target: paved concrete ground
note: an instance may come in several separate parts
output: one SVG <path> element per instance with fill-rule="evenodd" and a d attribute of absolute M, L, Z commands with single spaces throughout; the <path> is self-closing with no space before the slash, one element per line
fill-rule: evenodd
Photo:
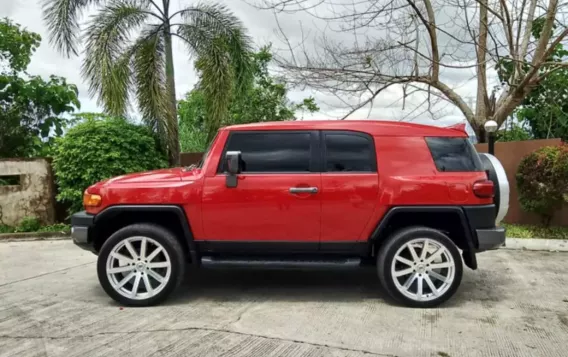
<path fill-rule="evenodd" d="M 448 305 L 438 309 L 418 310 L 394 306 L 383 296 L 373 270 L 353 272 L 216 271 L 202 272 L 188 279 L 180 291 L 165 305 L 152 308 L 123 309 L 109 299 L 99 286 L 95 270 L 95 256 L 74 247 L 70 241 L 0 242 L 0 356 L 200 356 L 313 356 L 429 356 L 568 356 L 568 254 L 501 250 L 479 255 L 481 269 L 477 271 L 466 270 L 461 288 Z"/>

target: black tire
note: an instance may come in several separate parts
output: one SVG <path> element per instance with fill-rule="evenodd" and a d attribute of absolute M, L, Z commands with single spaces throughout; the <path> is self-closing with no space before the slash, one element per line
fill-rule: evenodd
<path fill-rule="evenodd" d="M 156 305 L 164 301 L 179 285 L 185 276 L 186 262 L 184 251 L 181 245 L 174 235 L 168 230 L 160 226 L 152 224 L 134 224 L 125 227 L 117 231 L 106 240 L 99 253 L 97 264 L 97 272 L 100 284 L 108 295 L 113 299 L 123 305 L 128 306 L 149 306 Z M 171 272 L 170 277 L 161 291 L 155 295 L 147 299 L 134 299 L 126 297 L 115 290 L 112 286 L 106 273 L 106 266 L 108 257 L 114 247 L 125 239 L 133 236 L 139 236 L 151 238 L 160 244 L 168 254 L 171 264 Z"/>
<path fill-rule="evenodd" d="M 425 227 L 410 227 L 398 231 L 392 234 L 380 248 L 377 257 L 377 269 L 380 282 L 382 286 L 393 299 L 402 304 L 409 307 L 428 308 L 438 306 L 446 301 L 455 294 L 461 282 L 463 273 L 463 265 L 461 257 L 457 248 L 450 238 L 443 233 L 437 230 Z M 449 288 L 440 296 L 428 301 L 418 301 L 408 297 L 401 292 L 396 286 L 391 270 L 392 263 L 398 250 L 405 244 L 412 240 L 418 238 L 427 238 L 434 241 L 443 246 L 447 249 L 453 258 L 455 271 L 454 279 Z"/>

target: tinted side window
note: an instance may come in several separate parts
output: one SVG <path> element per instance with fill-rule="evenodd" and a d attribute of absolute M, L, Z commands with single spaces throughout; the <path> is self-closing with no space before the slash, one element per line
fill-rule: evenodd
<path fill-rule="evenodd" d="M 461 172 L 482 171 L 482 166 L 478 155 L 472 144 L 465 138 L 435 137 L 427 137 L 426 141 L 430 150 L 438 170 L 446 172 Z"/>
<path fill-rule="evenodd" d="M 228 145 L 225 151 L 241 151 L 243 162 L 243 172 L 310 172 L 311 142 L 311 134 L 308 132 L 303 133 L 295 132 L 269 132 L 243 133 L 235 132 L 230 136 Z"/>
<path fill-rule="evenodd" d="M 374 146 L 370 138 L 362 135 L 345 133 L 325 133 L 324 137 L 325 149 L 325 171 L 330 172 L 372 172 L 376 171 L 376 163 L 375 159 Z"/>

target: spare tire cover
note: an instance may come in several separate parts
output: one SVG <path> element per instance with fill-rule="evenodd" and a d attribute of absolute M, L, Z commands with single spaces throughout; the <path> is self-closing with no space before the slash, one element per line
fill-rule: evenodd
<path fill-rule="evenodd" d="M 508 180 L 504 169 L 499 160 L 493 155 L 486 153 L 481 153 L 479 154 L 483 168 L 488 174 L 488 179 L 494 183 L 495 193 L 494 201 L 496 208 L 496 218 L 495 222 L 497 226 L 503 219 L 508 212 L 509 204 L 509 199 L 510 189 Z"/>

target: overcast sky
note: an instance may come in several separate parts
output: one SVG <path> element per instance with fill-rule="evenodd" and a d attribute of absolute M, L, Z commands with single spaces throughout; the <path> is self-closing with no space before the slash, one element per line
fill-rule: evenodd
<path fill-rule="evenodd" d="M 82 111 L 101 111 L 94 98 L 89 97 L 87 83 L 82 80 L 80 73 L 81 57 L 67 58 L 55 51 L 50 45 L 43 20 L 40 0 L 0 0 L 0 17 L 8 17 L 32 31 L 39 33 L 43 39 L 40 47 L 35 54 L 28 69 L 29 73 L 47 77 L 52 74 L 65 77 L 69 82 L 78 85 Z M 372 110 L 365 108 L 353 114 L 350 118 L 356 119 L 363 118 L 395 120 L 410 119 L 416 122 L 432 123 L 443 126 L 457 122 L 463 122 L 463 117 L 456 107 L 446 104 L 436 107 L 436 121 L 429 120 L 426 114 L 416 118 L 416 113 L 421 113 L 423 108 L 416 108 L 416 104 L 421 103 L 424 97 L 417 96 L 407 99 L 406 110 L 402 110 L 402 88 L 393 86 L 382 94 L 375 102 Z M 272 42 L 275 48 L 283 48 L 283 43 L 277 33 L 277 27 L 272 13 L 265 10 L 259 10 L 240 0 L 217 0 L 228 5 L 243 22 L 258 47 Z M 181 43 L 174 41 L 174 56 L 176 75 L 177 94 L 179 99 L 196 84 L 197 79 L 192 62 L 188 57 Z M 313 119 L 328 119 L 342 117 L 349 109 L 339 108 L 342 104 L 337 98 L 307 89 L 292 89 L 289 94 L 290 100 L 300 100 L 309 95 L 313 95 L 322 109 Z M 469 103 L 473 103 L 476 90 L 476 83 L 473 77 L 474 71 L 460 70 L 447 70 L 442 74 L 465 99 Z M 315 24 L 313 19 L 296 14 L 279 16 L 279 22 L 284 32 L 291 38 L 299 36 L 301 21 L 304 31 L 319 32 L 321 24 Z M 172 6 L 177 9 L 190 3 L 190 0 L 172 0 Z"/>

